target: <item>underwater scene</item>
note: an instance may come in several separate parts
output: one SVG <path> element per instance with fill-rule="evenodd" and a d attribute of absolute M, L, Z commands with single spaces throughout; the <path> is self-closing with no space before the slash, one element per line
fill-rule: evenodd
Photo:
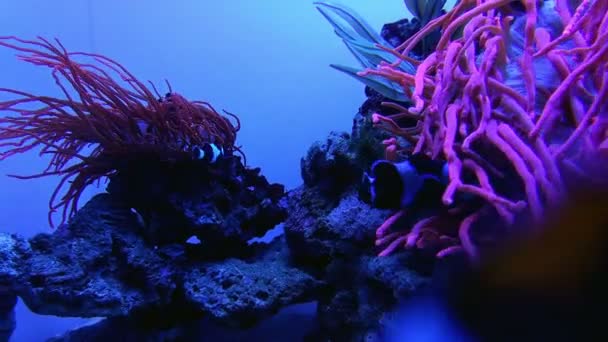
<path fill-rule="evenodd" d="M 384 0 L 298 1 L 258 0 L 160 2 L 156 0 L 25 0 L 0 2 L 0 342 L 59 341 L 359 341 L 364 342 L 607 341 L 604 325 L 608 234 L 608 0 Z"/>

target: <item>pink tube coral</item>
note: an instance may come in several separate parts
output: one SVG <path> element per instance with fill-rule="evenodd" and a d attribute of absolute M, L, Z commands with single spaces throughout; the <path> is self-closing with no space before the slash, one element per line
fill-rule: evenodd
<path fill-rule="evenodd" d="M 441 38 L 434 52 L 418 64 L 417 71 L 413 76 L 397 70 L 396 65 L 386 64 L 364 71 L 359 75 L 378 75 L 402 84 L 404 93 L 412 98 L 414 106 L 403 110 L 399 115 L 418 116 L 419 122 L 416 128 L 403 128 L 396 124 L 395 117 L 373 114 L 373 123 L 413 143 L 412 148 L 390 144 L 386 157 L 399 155 L 394 151 L 422 152 L 433 158 L 446 159 L 449 169 L 449 183 L 441 199 L 446 206 L 453 205 L 456 193 L 467 193 L 482 199 L 485 205 L 472 212 L 457 207 L 449 216 L 454 217 L 459 210 L 463 213 L 451 234 L 435 234 L 437 238 L 456 238 L 453 244 L 438 252 L 438 257 L 463 248 L 475 261 L 479 255 L 478 245 L 471 229 L 481 218 L 496 215 L 509 227 L 519 215 L 530 215 L 533 220 L 540 221 L 548 207 L 559 205 L 568 190 L 566 175 L 575 175 L 593 182 L 605 182 L 606 152 L 608 141 L 608 1 L 580 0 L 577 8 L 569 8 L 572 1 L 557 0 L 554 8 L 546 1 L 522 0 L 525 11 L 521 17 L 512 16 L 511 0 L 462 0 L 449 12 L 433 20 L 419 32 L 395 49 L 387 49 L 404 60 L 413 47 L 425 36 L 437 29 L 441 29 Z M 381 254 L 386 255 L 397 248 L 425 244 L 423 230 L 438 231 L 438 218 L 426 220 L 406 233 L 393 233 L 391 218 L 377 232 L 377 245 L 384 247 Z M 493 187 L 501 175 L 496 170 L 512 172 L 502 176 L 518 178 L 523 198 L 500 192 Z M 540 24 L 542 10 L 554 13 L 563 29 L 552 37 L 550 27 Z M 523 38 L 519 52 L 514 45 L 518 28 Z M 473 173 L 476 181 L 465 183 L 463 172 Z M 547 72 L 556 80 L 552 83 L 542 82 Z"/>
<path fill-rule="evenodd" d="M 30 176 L 14 176 L 24 179 L 55 175 L 60 175 L 61 179 L 50 200 L 49 222 L 53 227 L 52 214 L 62 208 L 61 224 L 76 212 L 80 195 L 87 186 L 100 179 L 118 172 L 115 166 L 122 161 L 148 156 L 160 162 L 187 160 L 192 157 L 191 148 L 211 142 L 229 153 L 238 149 L 235 145 L 236 134 L 239 129 L 238 117 L 228 113 L 238 124 L 234 126 L 207 103 L 198 101 L 190 102 L 178 94 L 170 92 L 162 98 L 155 89 L 151 90 L 118 63 L 104 56 L 79 52 L 68 52 L 58 41 L 54 44 L 42 38 L 30 41 L 12 37 L 0 37 L 0 45 L 18 51 L 20 59 L 29 63 L 50 68 L 54 79 L 63 94 L 63 98 L 36 95 L 14 89 L 0 88 L 0 92 L 15 98 L 0 102 L 0 111 L 15 115 L 0 117 L 0 160 L 37 148 L 41 148 L 40 154 L 49 154 L 53 157 L 44 172 Z M 82 151 L 90 145 L 94 146 L 92 152 L 86 154 Z M 89 58 L 92 62 L 77 62 L 75 58 Z M 59 195 L 65 184 L 69 184 L 66 193 Z M 125 85 L 114 79 L 111 75 L 117 76 Z"/>

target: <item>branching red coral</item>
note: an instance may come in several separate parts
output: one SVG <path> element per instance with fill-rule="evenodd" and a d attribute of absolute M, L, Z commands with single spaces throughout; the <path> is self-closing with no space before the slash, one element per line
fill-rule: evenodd
<path fill-rule="evenodd" d="M 479 197 L 508 225 L 523 211 L 537 221 L 542 219 L 547 207 L 559 204 L 567 190 L 564 175 L 569 173 L 606 182 L 595 170 L 606 165 L 606 151 L 608 144 L 608 1 L 582 0 L 572 16 L 571 1 L 557 0 L 555 9 L 564 27 L 563 32 L 552 40 L 550 30 L 538 23 L 540 9 L 538 0 L 522 0 L 525 9 L 522 26 L 523 44 L 518 54 L 513 54 L 514 17 L 509 6 L 516 0 L 462 0 L 449 12 L 434 20 L 392 52 L 403 59 L 422 38 L 437 29 L 441 29 L 441 38 L 435 51 L 420 63 L 414 76 L 405 74 L 390 64 L 382 64 L 377 68 L 364 71 L 361 75 L 378 75 L 403 84 L 405 94 L 410 93 L 415 106 L 403 111 L 403 115 L 418 116 L 418 128 L 402 128 L 390 117 L 374 114 L 372 119 L 375 124 L 414 143 L 413 152 L 422 152 L 432 157 L 446 159 L 449 169 L 449 183 L 442 199 L 446 206 L 453 205 L 455 193 L 466 193 Z M 456 236 L 461 247 L 453 246 L 437 255 L 463 248 L 475 259 L 478 255 L 470 228 L 483 216 L 486 206 L 459 221 Z M 385 255 L 399 246 L 413 246 L 413 241 L 420 238 L 419 229 L 413 229 L 405 235 L 392 233 L 390 227 L 394 220 L 390 219 L 377 232 L 378 245 L 389 246 L 380 254 Z M 523 185 L 523 199 L 496 191 L 492 185 L 498 180 L 493 169 L 500 169 L 506 162 Z M 549 85 L 543 83 L 539 76 L 537 62 L 543 59 L 548 61 L 550 71 L 557 81 Z M 515 63 L 522 89 L 513 88 L 507 68 Z M 394 157 L 407 147 L 397 146 L 394 139 L 386 155 Z M 474 173 L 476 181 L 465 184 L 463 171 Z M 425 227 L 433 223 L 425 221 Z"/>
<path fill-rule="evenodd" d="M 60 175 L 61 179 L 50 200 L 49 223 L 53 226 L 52 213 L 62 208 L 62 223 L 77 211 L 79 196 L 87 186 L 103 177 L 115 173 L 116 162 L 148 154 L 161 161 L 171 161 L 192 158 L 189 148 L 207 143 L 214 143 L 228 152 L 239 151 L 235 144 L 236 134 L 240 126 L 237 116 L 225 113 L 236 120 L 236 127 L 225 117 L 221 115 L 208 103 L 199 101 L 191 102 L 178 94 L 170 92 L 162 98 L 153 86 L 151 90 L 118 63 L 104 56 L 80 52 L 68 52 L 58 40 L 55 44 L 45 39 L 25 40 L 14 37 L 0 37 L 0 45 L 17 51 L 20 59 L 29 63 L 50 68 L 55 82 L 63 94 L 63 99 L 0 87 L 1 92 L 13 98 L 0 103 L 0 111 L 14 114 L 0 118 L 0 160 L 37 148 L 41 148 L 40 154 L 50 154 L 52 158 L 47 168 L 41 173 L 29 176 L 14 176 L 25 179 L 54 175 Z M 83 148 L 94 145 L 92 152 L 84 154 Z M 65 194 L 59 195 L 66 183 L 70 183 Z M 75 58 L 91 60 L 79 62 Z"/>

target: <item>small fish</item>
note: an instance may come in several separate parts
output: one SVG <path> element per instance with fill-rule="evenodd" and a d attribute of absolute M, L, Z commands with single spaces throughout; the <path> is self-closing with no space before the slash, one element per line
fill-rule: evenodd
<path fill-rule="evenodd" d="M 396 163 L 385 160 L 379 160 L 373 163 L 369 172 L 364 173 L 363 186 L 367 194 L 363 198 L 368 200 L 371 205 L 377 208 L 388 209 L 396 209 L 409 207 L 415 202 L 420 201 L 439 200 L 443 188 L 447 185 L 448 179 L 447 165 L 444 161 L 434 160 L 423 154 L 414 154 L 404 161 Z"/>
<path fill-rule="evenodd" d="M 224 151 L 222 147 L 219 147 L 215 144 L 211 143 L 207 143 L 201 146 L 193 146 L 192 151 L 193 157 L 197 160 L 201 160 L 205 161 L 209 163 L 215 163 L 220 157 L 224 155 Z"/>

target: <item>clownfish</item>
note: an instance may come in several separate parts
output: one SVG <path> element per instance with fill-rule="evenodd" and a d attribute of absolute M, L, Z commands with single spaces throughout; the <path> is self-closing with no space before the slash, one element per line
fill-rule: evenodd
<path fill-rule="evenodd" d="M 446 161 L 434 160 L 423 154 L 413 154 L 407 160 L 399 162 L 393 162 L 386 160 L 378 160 L 371 165 L 369 172 L 364 173 L 362 184 L 363 188 L 362 199 L 377 208 L 386 209 L 400 209 L 409 207 L 414 204 L 435 203 L 440 200 L 441 194 L 448 183 L 448 169 Z"/>
<path fill-rule="evenodd" d="M 201 146 L 194 146 L 191 151 L 194 159 L 197 160 L 201 160 L 210 163 L 215 163 L 218 159 L 224 155 L 223 147 L 219 147 L 215 144 L 211 143 L 207 143 Z"/>

